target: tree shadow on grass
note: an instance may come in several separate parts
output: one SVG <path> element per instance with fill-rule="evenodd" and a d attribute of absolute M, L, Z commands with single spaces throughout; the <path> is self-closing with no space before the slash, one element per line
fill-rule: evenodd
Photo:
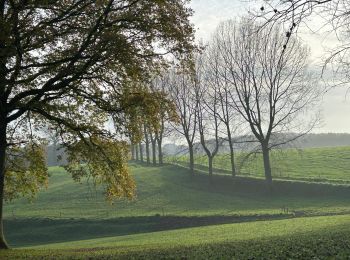
<path fill-rule="evenodd" d="M 288 212 L 277 214 L 245 215 L 246 216 L 236 215 L 188 216 L 163 216 L 157 215 L 153 216 L 123 217 L 112 219 L 101 219 L 97 220 L 85 219 L 60 219 L 38 218 L 12 219 L 5 220 L 5 230 L 8 241 L 12 247 L 37 246 L 54 243 L 74 241 L 107 237 L 120 236 L 144 233 L 171 230 L 184 228 L 205 226 L 221 224 L 237 223 L 268 220 L 278 220 L 299 217 L 310 217 L 319 215 L 310 214 L 299 211 L 296 215 L 295 212 Z M 321 215 L 337 215 L 346 214 L 345 213 L 330 213 Z"/>
<path fill-rule="evenodd" d="M 183 228 L 204 226 L 220 224 L 234 223 L 263 220 L 273 220 L 295 217 L 290 213 L 271 215 L 258 215 L 240 216 L 236 215 L 228 216 L 221 215 L 207 216 L 162 216 L 158 215 L 152 216 L 126 217 L 111 219 L 101 219 L 97 220 L 85 219 L 59 219 L 39 218 L 5 219 L 5 233 L 8 241 L 12 247 L 36 246 L 54 243 L 100 238 L 104 237 L 119 236 L 143 233 L 170 230 Z"/>

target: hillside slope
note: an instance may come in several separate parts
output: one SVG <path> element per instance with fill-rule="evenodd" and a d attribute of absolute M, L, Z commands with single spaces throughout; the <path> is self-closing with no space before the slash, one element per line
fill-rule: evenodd
<path fill-rule="evenodd" d="M 329 147 L 327 148 L 310 148 L 302 150 L 293 149 L 275 150 L 271 152 L 271 162 L 272 174 L 275 179 L 304 180 L 304 181 L 333 183 L 344 184 L 350 184 L 350 147 Z M 262 155 L 258 154 L 247 157 L 247 153 L 236 153 L 236 167 L 240 176 L 253 176 L 263 178 L 264 174 Z M 230 158 L 229 154 L 218 154 L 214 159 L 214 168 L 229 171 L 222 173 L 230 174 Z M 195 160 L 198 169 L 207 170 L 207 157 L 203 155 L 196 155 Z M 174 156 L 166 158 L 171 162 L 177 162 L 187 166 L 188 162 L 188 156 Z"/>
<path fill-rule="evenodd" d="M 187 170 L 175 166 L 149 167 L 133 164 L 131 168 L 137 184 L 137 197 L 132 201 L 118 201 L 111 205 L 105 200 L 100 189 L 95 190 L 85 182 L 81 184 L 74 183 L 63 169 L 55 167 L 50 169 L 51 176 L 48 190 L 41 192 L 33 203 L 29 203 L 23 198 L 5 206 L 5 231 L 10 244 L 15 246 L 41 245 L 66 241 L 76 241 L 104 237 L 128 235 L 196 226 L 269 219 L 290 218 L 300 215 L 305 216 L 344 214 L 350 212 L 350 196 L 343 195 L 339 196 L 326 194 L 305 197 L 296 187 L 295 193 L 289 194 L 278 193 L 274 194 L 268 194 L 252 189 L 238 188 L 228 177 L 227 181 L 209 183 L 207 176 L 190 177 Z"/>

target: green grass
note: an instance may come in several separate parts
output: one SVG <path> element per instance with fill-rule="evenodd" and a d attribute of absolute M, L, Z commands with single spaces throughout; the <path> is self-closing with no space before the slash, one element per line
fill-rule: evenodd
<path fill-rule="evenodd" d="M 350 233 L 350 215 L 340 215 L 342 216 L 325 217 L 299 218 L 283 220 L 265 221 L 259 221 L 244 223 L 227 224 L 190 228 L 175 230 L 122 236 L 118 237 L 111 237 L 78 241 L 75 242 L 51 244 L 39 247 L 42 248 L 58 248 L 62 249 L 75 248 L 107 247 L 132 248 L 151 248 L 168 247 L 186 245 L 191 246 L 201 244 L 238 241 L 284 236 L 289 236 L 293 234 L 300 234 L 318 231 L 325 229 L 330 230 L 336 228 L 346 228 Z"/>
<path fill-rule="evenodd" d="M 132 201 L 121 200 L 111 204 L 104 200 L 102 191 L 86 183 L 75 183 L 61 167 L 50 167 L 50 181 L 48 190 L 40 192 L 36 200 L 31 203 L 24 199 L 17 200 L 5 206 L 5 232 L 10 245 L 19 249 L 0 254 L 0 258 L 34 259 L 55 257 L 72 258 L 85 258 L 90 257 L 110 259 L 119 258 L 162 258 L 168 256 L 180 259 L 182 255 L 191 258 L 201 258 L 201 251 L 214 258 L 222 256 L 235 256 L 239 259 L 253 257 L 259 258 L 259 254 L 278 255 L 288 251 L 288 245 L 296 248 L 292 253 L 302 252 L 301 247 L 306 243 L 311 244 L 307 255 L 311 259 L 315 239 L 326 248 L 332 245 L 326 252 L 338 247 L 340 255 L 348 252 L 342 243 L 350 240 L 350 195 L 345 192 L 332 192 L 338 189 L 336 185 L 326 192 L 312 191 L 316 187 L 327 191 L 328 187 L 315 184 L 305 187 L 292 182 L 276 183 L 276 190 L 271 194 L 259 188 L 263 183 L 235 183 L 227 176 L 216 177 L 211 183 L 204 174 L 191 178 L 185 168 L 169 165 L 162 167 L 147 167 L 131 163 L 131 170 L 137 184 L 137 197 Z M 288 206 L 288 212 L 281 209 Z M 259 247 L 265 248 L 262 252 Z"/>
<path fill-rule="evenodd" d="M 274 178 L 323 182 L 340 183 L 350 184 L 350 147 L 331 147 L 327 148 L 313 148 L 301 150 L 293 149 L 280 150 L 271 152 L 272 173 Z M 245 161 L 243 159 L 247 153 L 236 153 L 236 158 L 237 166 L 240 170 L 240 175 L 262 177 L 264 177 L 262 155 L 258 154 Z M 230 158 L 228 154 L 218 154 L 214 160 L 214 168 L 230 171 Z M 203 155 L 194 157 L 197 168 L 207 170 L 207 160 L 206 156 Z M 189 162 L 187 156 L 168 157 L 167 159 L 172 162 L 177 161 L 185 165 Z"/>
<path fill-rule="evenodd" d="M 193 216 L 216 215 L 281 214 L 281 207 L 287 207 L 296 211 L 325 212 L 340 213 L 350 209 L 350 200 L 349 196 L 342 197 L 325 194 L 305 197 L 299 194 L 297 189 L 290 194 L 279 194 L 273 195 L 261 193 L 254 187 L 250 190 L 239 190 L 239 184 L 236 188 L 229 179 L 223 183 L 209 183 L 207 177 L 191 179 L 187 170 L 175 166 L 155 167 L 144 167 L 134 164 L 131 169 L 136 180 L 137 186 L 137 197 L 132 201 L 117 201 L 113 204 L 108 203 L 99 189 L 96 190 L 85 183 L 76 183 L 60 168 L 55 167 L 50 169 L 51 176 L 48 190 L 41 192 L 32 204 L 25 199 L 18 200 L 5 206 L 5 218 L 29 218 L 69 218 L 104 219 L 124 217 L 153 216 L 157 214 L 164 215 Z"/>
<path fill-rule="evenodd" d="M 49 244 L 39 250 L 35 248 L 5 252 L 0 252 L 0 258 L 9 258 L 22 257 L 28 259 L 46 258 L 54 256 L 58 258 L 93 258 L 104 259 L 127 258 L 147 258 L 151 259 L 167 257 L 180 258 L 184 256 L 188 258 L 230 258 L 235 257 L 239 259 L 259 258 L 264 257 L 264 259 L 292 257 L 297 258 L 327 257 L 336 255 L 342 259 L 350 254 L 350 215 L 342 216 L 301 218 L 285 220 L 266 221 L 220 225 L 141 234 L 115 237 L 110 237 L 65 243 Z"/>
<path fill-rule="evenodd" d="M 255 183 L 248 185 L 237 183 L 232 183 L 230 178 L 226 177 L 219 178 L 210 183 L 206 175 L 201 175 L 191 178 L 187 170 L 176 166 L 154 167 L 143 167 L 134 163 L 131 168 L 137 184 L 137 196 L 134 201 L 118 201 L 112 205 L 106 202 L 101 191 L 89 188 L 86 183 L 80 184 L 74 182 L 62 168 L 54 167 L 50 169 L 51 176 L 48 190 L 42 191 L 34 202 L 30 203 L 23 198 L 5 206 L 5 232 L 11 245 L 17 247 L 29 245 L 41 245 L 48 243 L 86 239 L 102 236 L 114 236 L 125 235 L 192 226 L 197 226 L 195 222 L 207 224 L 224 223 L 262 219 L 293 217 L 294 211 L 303 215 L 343 214 L 350 212 L 350 198 L 348 190 L 343 193 L 317 193 L 304 194 L 305 190 L 310 191 L 311 187 L 301 188 L 291 182 L 289 186 L 290 191 L 286 192 L 287 188 L 283 187 L 272 194 L 259 189 L 262 183 Z M 183 218 L 173 220 L 170 216 L 178 216 Z M 288 212 L 283 211 L 284 206 L 288 208 Z M 166 223 L 175 221 L 179 224 Z M 225 219 L 228 215 L 233 218 Z"/>

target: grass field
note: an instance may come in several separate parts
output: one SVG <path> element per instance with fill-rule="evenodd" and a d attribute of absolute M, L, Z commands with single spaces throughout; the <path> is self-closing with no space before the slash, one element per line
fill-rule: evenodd
<path fill-rule="evenodd" d="M 18 249 L 0 253 L 0 259 L 32 259 L 56 257 L 67 258 L 83 258 L 94 257 L 99 259 L 132 258 L 159 258 L 166 257 L 211 258 L 235 257 L 239 259 L 260 258 L 264 255 L 268 259 L 285 256 L 290 250 L 290 258 L 337 255 L 340 259 L 350 254 L 350 196 L 347 190 L 337 193 L 337 186 L 331 186 L 330 192 L 321 193 L 312 191 L 305 197 L 305 190 L 310 192 L 309 186 L 304 187 L 292 182 L 286 182 L 291 192 L 285 192 L 284 183 L 275 183 L 283 187 L 270 194 L 256 187 L 261 183 L 245 184 L 232 182 L 229 177 L 223 176 L 210 183 L 204 174 L 191 178 L 185 168 L 169 165 L 162 167 L 148 167 L 132 163 L 131 168 L 137 184 L 137 198 L 132 201 L 117 201 L 112 205 L 105 201 L 101 190 L 94 188 L 86 183 L 74 183 L 61 167 L 50 167 L 50 182 L 48 190 L 41 192 L 32 204 L 23 198 L 5 206 L 5 231 L 9 244 Z M 310 187 L 319 187 L 317 183 Z"/>
<path fill-rule="evenodd" d="M 0 258 L 5 259 L 21 258 L 25 259 L 52 258 L 66 258 L 89 259 L 93 258 L 104 259 L 112 259 L 121 258 L 125 259 L 136 258 L 157 259 L 166 257 L 178 259 L 189 258 L 209 259 L 207 258 L 224 259 L 232 258 L 241 259 L 282 259 L 286 258 L 303 259 L 335 257 L 339 259 L 346 259 L 350 254 L 350 215 L 345 216 L 301 218 L 286 220 L 263 221 L 257 222 L 219 225 L 149 233 L 133 235 L 84 240 L 75 242 L 51 244 L 39 248 L 23 249 L 6 252 L 0 252 Z"/>
<path fill-rule="evenodd" d="M 272 173 L 274 178 L 323 182 L 350 184 L 350 147 L 332 147 L 326 148 L 312 148 L 301 150 L 295 149 L 275 150 L 271 152 L 271 157 Z M 258 154 L 244 161 L 247 153 L 236 153 L 236 160 L 240 175 L 245 176 L 249 176 L 264 177 L 262 155 Z M 214 168 L 224 170 L 220 172 L 229 174 L 230 169 L 230 158 L 228 154 L 218 154 L 214 160 Z M 207 157 L 204 155 L 199 155 L 195 157 L 196 168 L 203 170 L 207 170 Z M 187 156 L 177 156 L 175 157 L 168 157 L 167 160 L 171 162 L 177 162 L 187 166 L 188 160 Z"/>

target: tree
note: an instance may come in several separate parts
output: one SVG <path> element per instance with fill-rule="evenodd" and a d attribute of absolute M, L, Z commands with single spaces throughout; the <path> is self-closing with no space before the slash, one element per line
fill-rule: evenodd
<path fill-rule="evenodd" d="M 178 123 L 178 115 L 175 109 L 175 104 L 173 100 L 170 104 L 167 101 L 167 99 L 159 99 L 159 120 L 156 120 L 160 123 L 154 127 L 154 134 L 157 144 L 158 155 L 158 159 L 159 165 L 163 165 L 163 151 L 162 146 L 164 138 L 169 134 L 169 125 L 166 123 L 171 122 Z M 159 75 L 153 80 L 152 89 L 159 93 L 163 93 L 163 95 L 170 99 L 171 98 L 167 90 L 169 89 L 170 81 L 170 75 L 168 70 L 159 71 Z"/>
<path fill-rule="evenodd" d="M 161 120 L 161 124 L 159 129 L 155 134 L 155 138 L 157 142 L 158 158 L 159 165 L 163 165 L 163 156 L 162 145 L 165 125 L 164 119 L 162 116 Z"/>
<path fill-rule="evenodd" d="M 350 29 L 349 19 L 350 9 L 350 2 L 346 0 L 322 0 L 318 1 L 308 0 L 293 0 L 289 1 L 273 0 L 264 0 L 263 5 L 260 10 L 255 12 L 256 17 L 263 21 L 262 27 L 269 26 L 275 23 L 280 23 L 286 26 L 286 45 L 290 36 L 298 33 L 300 26 L 304 25 L 312 31 L 327 30 L 329 35 L 334 36 L 339 40 L 340 44 L 333 48 L 326 57 L 323 72 L 326 68 L 330 63 L 334 74 L 339 76 L 336 81 L 336 85 L 348 83 L 350 76 L 349 72 L 350 62 L 349 58 L 350 50 L 350 43 L 349 39 Z M 316 23 L 313 18 L 318 18 Z"/>
<path fill-rule="evenodd" d="M 127 170 L 128 144 L 120 137 L 133 135 L 139 137 L 139 127 L 135 128 L 129 119 L 133 117 L 131 107 L 147 107 L 154 98 L 142 85 L 148 74 L 164 63 L 163 55 L 167 53 L 182 54 L 192 49 L 193 31 L 188 19 L 192 12 L 186 5 L 187 1 L 114 0 L 50 1 L 20 1 L 0 0 L 0 22 L 1 26 L 0 39 L 0 248 L 8 248 L 4 238 L 2 221 L 4 196 L 12 189 L 11 180 L 18 171 L 30 173 L 23 177 L 32 181 L 24 182 L 30 186 L 34 184 L 45 185 L 47 178 L 47 171 L 43 169 L 40 129 L 44 124 L 57 129 L 62 144 L 67 150 L 69 163 L 66 168 L 78 181 L 82 176 L 91 175 L 106 187 L 106 196 L 111 199 L 120 196 L 132 197 L 134 188 L 134 183 Z M 109 130 L 104 127 L 112 115 L 115 123 L 115 130 Z M 17 160 L 20 153 L 25 157 L 25 162 Z M 35 178 L 34 171 L 40 175 Z M 25 187 L 17 187 L 24 191 Z M 87 164 L 81 165 L 82 160 Z"/>
<path fill-rule="evenodd" d="M 46 162 L 48 166 L 56 166 L 58 165 L 58 161 L 63 160 L 62 155 L 62 150 L 60 153 L 59 151 L 61 147 L 59 141 L 61 140 L 54 129 L 45 129 L 44 131 L 44 135 L 47 142 L 46 149 Z"/>
<path fill-rule="evenodd" d="M 140 160 L 139 153 L 139 144 L 137 143 L 134 145 L 135 149 L 136 157 L 136 161 L 139 161 Z"/>
<path fill-rule="evenodd" d="M 165 107 L 160 100 L 159 121 L 160 119 L 158 126 L 154 128 L 154 135 L 155 145 L 157 145 L 157 150 L 156 148 L 153 144 L 153 140 L 152 143 L 152 151 L 153 149 L 158 151 L 158 161 L 159 165 L 163 165 L 163 159 L 162 144 L 164 136 L 165 127 L 166 115 L 166 109 L 165 111 L 166 105 Z M 165 89 L 168 84 L 169 84 L 168 75 L 163 71 L 162 70 L 154 79 L 151 86 L 153 91 L 158 91 L 164 93 L 165 93 Z M 155 158 L 155 154 L 153 154 L 153 158 Z M 153 137 L 151 134 L 151 141 Z"/>
<path fill-rule="evenodd" d="M 134 162 L 135 158 L 135 148 L 133 144 L 130 145 L 131 153 L 131 160 L 133 160 Z"/>
<path fill-rule="evenodd" d="M 224 126 L 224 130 L 226 137 L 224 138 L 227 142 L 229 147 L 230 152 L 230 156 L 231 170 L 232 177 L 236 176 L 235 156 L 234 147 L 234 135 L 237 130 L 241 124 L 239 121 L 238 114 L 234 109 L 233 100 L 235 97 L 234 90 L 231 84 L 227 80 L 227 76 L 225 75 L 227 71 L 223 69 L 223 63 L 220 43 L 219 38 L 220 40 L 219 30 L 218 30 L 210 42 L 207 47 L 206 52 L 208 56 L 207 69 L 206 73 L 211 76 L 207 78 L 210 80 L 211 91 L 212 89 L 214 96 L 212 99 L 217 103 L 217 107 L 212 105 L 208 107 L 211 108 L 215 108 L 215 111 L 212 109 L 212 111 L 218 119 Z"/>
<path fill-rule="evenodd" d="M 152 151 L 152 162 L 153 166 L 156 166 L 157 162 L 157 152 L 156 148 L 157 148 L 156 144 L 157 144 L 155 133 L 154 133 L 151 131 L 149 131 L 151 143 Z"/>
<path fill-rule="evenodd" d="M 330 26 L 335 30 L 340 32 L 345 30 L 349 33 L 349 24 L 345 21 L 348 19 L 350 7 L 350 3 L 346 0 L 322 0 L 318 1 L 308 0 L 293 0 L 289 1 L 273 0 L 274 1 L 264 0 L 260 10 L 255 12 L 255 16 L 261 18 L 266 22 L 264 25 L 273 22 L 287 23 L 290 34 L 297 31 L 299 27 L 302 23 L 308 23 L 307 19 L 313 16 L 318 16 L 322 17 L 322 27 L 326 24 Z"/>
<path fill-rule="evenodd" d="M 307 73 L 307 66 L 308 48 L 300 43 L 296 38 L 290 36 L 288 46 L 285 45 L 285 36 L 278 27 L 259 29 L 259 25 L 255 24 L 250 19 L 243 19 L 238 23 L 228 21 L 221 24 L 217 29 L 216 40 L 220 47 L 220 58 L 222 65 L 220 69 L 222 77 L 233 86 L 235 92 L 233 102 L 236 110 L 248 124 L 253 134 L 260 144 L 263 157 L 265 176 L 268 186 L 272 186 L 272 177 L 270 159 L 270 149 L 294 140 L 310 130 L 316 121 L 303 118 L 303 114 L 314 105 L 318 95 L 317 85 L 310 82 L 311 75 Z M 299 133 L 296 135 L 288 135 L 291 131 Z"/>
<path fill-rule="evenodd" d="M 146 156 L 146 161 L 149 166 L 150 162 L 150 144 L 148 130 L 146 123 L 144 123 L 143 126 L 143 131 L 145 139 Z"/>
<path fill-rule="evenodd" d="M 162 163 L 162 142 L 165 131 L 165 122 L 177 122 L 178 118 L 173 101 L 169 99 L 167 94 L 164 90 L 155 88 L 154 83 L 156 78 L 151 80 L 144 85 L 145 90 L 142 94 L 142 99 L 145 106 L 131 107 L 127 109 L 133 116 L 129 117 L 128 123 L 129 127 L 135 131 L 139 130 L 136 135 L 132 137 L 131 143 L 137 145 L 144 137 L 146 140 L 146 154 L 149 162 L 149 141 L 151 142 L 152 150 L 152 159 L 153 165 L 157 165 L 157 147 L 158 149 L 158 160 L 161 165 Z M 138 160 L 138 149 L 136 149 L 136 160 Z M 144 128 L 139 126 L 144 124 Z"/>
<path fill-rule="evenodd" d="M 211 58 L 206 51 L 205 53 L 197 57 L 196 66 L 195 85 L 196 83 L 196 109 L 198 124 L 198 129 L 200 136 L 200 142 L 208 158 L 208 171 L 210 180 L 212 179 L 213 171 L 213 161 L 219 150 L 221 144 L 219 138 L 219 133 L 220 121 L 218 117 L 218 98 L 219 100 L 218 91 L 218 87 L 216 83 L 216 78 L 208 71 L 211 69 L 209 65 Z M 207 137 L 213 137 L 211 140 Z"/>
<path fill-rule="evenodd" d="M 180 128 L 176 124 L 174 127 L 175 131 L 177 132 L 185 138 L 188 146 L 189 156 L 189 167 L 192 176 L 194 173 L 194 143 L 198 125 L 196 109 L 197 105 L 195 97 L 195 93 L 193 72 L 184 66 L 181 66 L 172 68 L 169 72 L 170 76 L 170 82 L 168 91 L 172 100 L 175 102 L 176 110 L 179 116 Z"/>
<path fill-rule="evenodd" d="M 140 160 L 143 164 L 144 161 L 143 152 L 143 146 L 142 142 L 139 143 Z"/>

